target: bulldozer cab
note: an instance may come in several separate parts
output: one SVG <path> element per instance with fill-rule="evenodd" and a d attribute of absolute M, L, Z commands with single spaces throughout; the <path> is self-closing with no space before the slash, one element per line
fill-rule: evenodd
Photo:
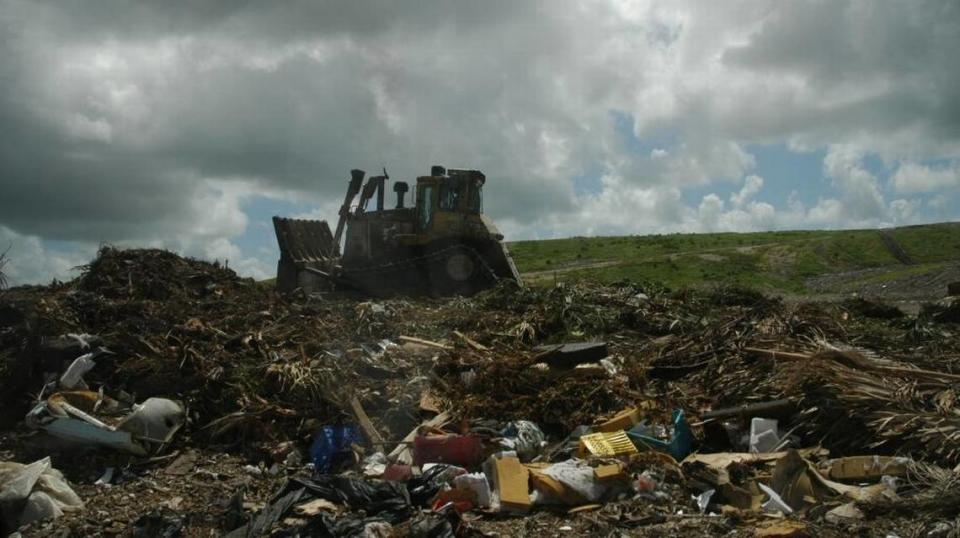
<path fill-rule="evenodd" d="M 486 178 L 481 172 L 474 170 L 444 170 L 440 167 L 433 167 L 431 176 L 418 177 L 416 205 L 418 233 L 428 233 L 435 228 L 435 224 L 449 222 L 453 214 L 466 215 L 477 215 L 482 213 L 482 188 Z"/>

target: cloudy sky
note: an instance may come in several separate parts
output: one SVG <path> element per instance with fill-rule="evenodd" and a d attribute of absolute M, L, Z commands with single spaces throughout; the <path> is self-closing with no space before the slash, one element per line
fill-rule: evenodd
<path fill-rule="evenodd" d="M 695 231 L 870 227 L 960 219 L 960 2 L 944 1 L 557 1 L 306 1 L 298 2 L 190 1 L 0 0 L 0 251 L 10 245 L 8 273 L 14 285 L 69 278 L 73 267 L 89 260 L 101 244 L 166 247 L 194 257 L 225 260 L 242 275 L 272 277 L 278 254 L 269 218 L 275 214 L 333 218 L 351 168 L 387 169 L 394 179 L 411 180 L 434 164 L 482 169 L 488 176 L 485 207 L 510 239 Z"/>

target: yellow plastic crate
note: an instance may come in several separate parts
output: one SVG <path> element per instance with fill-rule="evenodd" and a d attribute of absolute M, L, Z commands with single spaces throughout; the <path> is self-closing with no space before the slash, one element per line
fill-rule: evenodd
<path fill-rule="evenodd" d="M 581 458 L 591 454 L 597 456 L 610 457 L 636 454 L 640 453 L 623 430 L 614 432 L 601 432 L 585 435 L 580 438 L 579 454 Z"/>

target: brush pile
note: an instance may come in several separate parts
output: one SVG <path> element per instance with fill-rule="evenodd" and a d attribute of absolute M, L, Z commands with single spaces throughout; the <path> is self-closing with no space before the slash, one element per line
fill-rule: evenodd
<path fill-rule="evenodd" d="M 226 532 L 251 519 L 251 502 L 262 507 L 287 475 L 300 470 L 297 461 L 312 459 L 318 430 L 356 424 L 363 425 L 366 450 L 340 469 L 359 469 L 358 459 L 376 452 L 403 451 L 402 439 L 426 419 L 442 414 L 448 432 L 497 432 L 515 420 L 531 421 L 541 428 L 551 448 L 543 456 L 560 454 L 577 427 L 596 427 L 626 409 L 638 408 L 649 425 L 670 424 L 679 409 L 692 426 L 693 447 L 701 453 L 740 452 L 738 436 L 748 435 L 749 421 L 709 419 L 716 410 L 788 399 L 793 410 L 779 419 L 779 430 L 793 447 L 826 450 L 831 458 L 866 455 L 908 457 L 910 488 L 898 490 L 902 498 L 864 500 L 855 526 L 868 535 L 948 521 L 960 533 L 944 500 L 956 499 L 960 458 L 960 329 L 948 306 L 933 306 L 912 317 L 878 301 L 850 301 L 840 304 L 784 302 L 749 289 L 669 290 L 652 283 L 521 288 L 508 282 L 472 298 L 387 300 L 277 295 L 269 286 L 242 278 L 226 267 L 180 257 L 165 251 L 104 248 L 75 281 L 0 291 L 0 405 L 4 405 L 0 459 L 35 460 L 50 454 L 82 496 L 124 506 L 101 529 L 94 518 L 70 514 L 33 530 L 43 533 L 66 527 L 85 535 L 118 526 L 128 529 L 147 515 L 146 504 L 123 501 L 124 492 L 149 478 L 161 487 L 137 492 L 157 504 L 178 497 L 196 513 L 184 525 L 205 532 Z M 165 475 L 166 461 L 152 463 L 100 451 L 94 459 L 38 443 L 21 423 L 47 383 L 60 376 L 77 356 L 73 334 L 108 349 L 84 378 L 90 389 L 128 395 L 133 402 L 152 397 L 176 398 L 188 408 L 187 423 L 170 448 L 172 454 L 204 453 L 191 481 L 214 480 L 192 492 L 178 488 L 176 475 Z M 599 511 L 573 515 L 536 513 L 502 528 L 498 519 L 459 526 L 511 535 L 570 525 L 581 532 L 722 533 L 745 531 L 767 524 L 743 514 L 697 520 L 675 517 L 678 510 L 697 512 L 692 483 L 677 465 L 647 462 L 670 501 L 636 498 L 607 503 Z M 607 356 L 564 369 L 545 364 L 542 346 L 569 342 L 606 342 Z M 93 484 L 107 466 L 127 468 L 134 478 L 107 491 Z M 822 515 L 811 509 L 802 521 L 810 534 L 847 534 L 848 527 L 824 525 Z M 253 484 L 241 469 L 252 464 L 263 477 Z M 766 476 L 757 466 L 728 472 Z M 230 502 L 241 482 L 248 498 Z M 905 523 L 919 509 L 931 517 Z"/>

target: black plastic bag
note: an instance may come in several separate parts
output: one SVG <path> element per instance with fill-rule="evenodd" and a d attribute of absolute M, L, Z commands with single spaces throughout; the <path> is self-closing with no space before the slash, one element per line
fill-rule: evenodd
<path fill-rule="evenodd" d="M 408 520 L 412 512 L 411 499 L 404 484 L 390 481 L 370 481 L 349 477 L 327 475 L 314 478 L 299 477 L 289 480 L 287 488 L 306 488 L 308 497 L 317 497 L 347 505 L 355 509 L 362 509 L 370 516 L 377 516 L 391 523 Z"/>
<path fill-rule="evenodd" d="M 403 484 L 387 481 L 368 481 L 350 477 L 324 475 L 315 478 L 299 477 L 288 480 L 271 502 L 257 517 L 244 526 L 229 533 L 227 538 L 252 538 L 264 534 L 295 505 L 313 498 L 321 498 L 357 509 L 363 509 L 367 517 L 353 517 L 347 515 L 335 520 L 325 514 L 313 519 L 307 527 L 318 536 L 349 536 L 357 534 L 370 522 L 383 521 L 394 525 L 407 520 L 414 514 L 407 489 Z"/>

